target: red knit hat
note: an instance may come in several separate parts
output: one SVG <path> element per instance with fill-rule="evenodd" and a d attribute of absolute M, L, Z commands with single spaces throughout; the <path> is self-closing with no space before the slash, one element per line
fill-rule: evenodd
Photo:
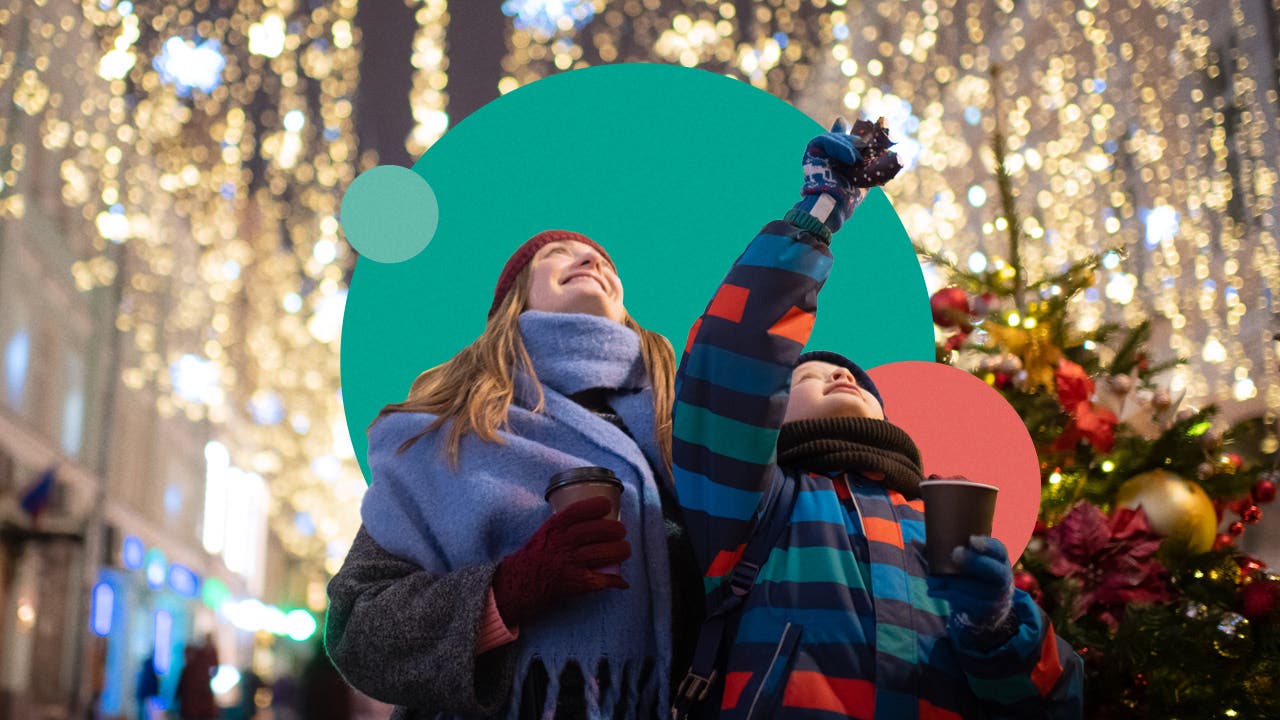
<path fill-rule="evenodd" d="M 616 267 L 604 248 L 590 238 L 575 232 L 564 230 L 545 230 L 535 235 L 526 241 L 512 254 L 502 270 L 495 289 L 493 302 L 487 316 L 492 317 L 513 286 L 518 275 L 542 247 L 550 243 L 560 241 L 577 241 L 588 245 L 597 250 L 616 272 Z"/>

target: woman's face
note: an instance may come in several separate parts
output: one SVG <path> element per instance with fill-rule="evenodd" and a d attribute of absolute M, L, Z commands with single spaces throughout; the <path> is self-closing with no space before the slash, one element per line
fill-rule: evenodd
<path fill-rule="evenodd" d="M 622 283 L 608 261 L 590 245 L 574 240 L 564 240 L 550 243 L 538 250 L 530 264 L 531 275 L 527 309 L 554 312 L 591 314 L 622 322 L 625 318 Z"/>
<path fill-rule="evenodd" d="M 793 371 L 789 398 L 785 413 L 784 422 L 799 420 L 832 417 L 860 417 L 876 419 L 884 419 L 883 409 L 873 394 L 859 386 L 854 376 L 847 368 L 820 361 L 809 361 L 800 365 Z"/>

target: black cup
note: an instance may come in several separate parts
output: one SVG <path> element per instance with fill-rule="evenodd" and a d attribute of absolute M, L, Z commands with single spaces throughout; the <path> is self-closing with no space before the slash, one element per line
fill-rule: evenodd
<path fill-rule="evenodd" d="M 998 487 L 972 482 L 962 478 L 938 478 L 922 481 L 920 485 L 925 507 L 926 553 L 930 573 L 940 575 L 957 574 L 959 570 L 950 556 L 956 547 L 968 546 L 970 535 L 991 535 Z"/>

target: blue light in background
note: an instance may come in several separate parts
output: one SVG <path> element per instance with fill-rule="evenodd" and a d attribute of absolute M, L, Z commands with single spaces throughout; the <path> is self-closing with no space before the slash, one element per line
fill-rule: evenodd
<path fill-rule="evenodd" d="M 91 602 L 91 628 L 96 635 L 103 637 L 111 634 L 115 595 L 114 590 L 108 583 L 100 582 L 93 587 Z"/>
<path fill-rule="evenodd" d="M 173 620 L 171 614 L 163 609 L 155 612 L 155 631 L 154 664 L 157 673 L 163 675 L 169 673 L 172 657 L 172 630 Z"/>
<path fill-rule="evenodd" d="M 578 30 L 588 24 L 595 15 L 594 3 L 590 0 L 506 0 L 501 7 L 503 14 L 514 18 L 514 25 L 521 30 L 532 30 L 547 36 L 560 31 Z"/>
<path fill-rule="evenodd" d="M 5 349 L 5 374 L 8 402 L 11 407 L 18 408 L 22 405 L 29 361 L 30 347 L 30 338 L 27 330 L 20 330 L 12 336 Z"/>
<path fill-rule="evenodd" d="M 141 540 L 135 536 L 129 535 L 124 538 L 122 552 L 123 562 L 126 568 L 133 570 L 137 570 L 143 567 L 145 556 L 145 546 Z"/>
<path fill-rule="evenodd" d="M 221 75 L 226 63 L 217 40 L 211 38 L 195 44 L 177 36 L 169 38 L 153 61 L 153 66 L 160 75 L 161 81 L 174 87 L 180 97 L 190 97 L 192 90 L 199 90 L 207 95 L 221 83 Z"/>
<path fill-rule="evenodd" d="M 180 595 L 191 598 L 198 597 L 200 580 L 194 572 L 185 566 L 175 563 L 170 566 L 168 577 L 169 586 Z"/>
<path fill-rule="evenodd" d="M 295 514 L 294 524 L 298 532 L 307 537 L 312 537 L 315 533 L 316 529 L 314 521 L 310 514 L 306 512 L 299 512 Z"/>
<path fill-rule="evenodd" d="M 176 515 L 182 510 L 183 498 L 182 489 L 174 485 L 167 485 L 164 494 L 164 506 L 167 513 L 171 515 Z"/>

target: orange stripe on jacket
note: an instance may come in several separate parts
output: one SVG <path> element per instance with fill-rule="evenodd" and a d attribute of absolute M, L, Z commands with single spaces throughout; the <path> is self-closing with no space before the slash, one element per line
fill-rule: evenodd
<path fill-rule="evenodd" d="M 724 682 L 724 692 L 722 698 L 721 709 L 730 709 L 736 707 L 739 701 L 740 696 L 752 673 L 748 672 L 731 672 L 725 675 Z"/>
<path fill-rule="evenodd" d="M 1032 671 L 1031 678 L 1042 696 L 1048 696 L 1062 673 L 1063 669 L 1058 656 L 1056 638 L 1052 625 L 1046 619 L 1046 629 L 1041 648 L 1041 656 L 1039 661 Z"/>
<path fill-rule="evenodd" d="M 741 544 L 736 550 L 732 551 L 723 550 L 719 552 L 710 565 L 706 573 L 706 577 L 719 577 L 730 573 L 741 557 L 745 549 L 745 544 Z"/>
<path fill-rule="evenodd" d="M 815 323 L 815 313 L 805 311 L 793 306 L 769 329 L 768 334 L 786 338 L 803 345 L 807 343 Z"/>
<path fill-rule="evenodd" d="M 863 517 L 863 524 L 866 535 L 870 540 L 892 545 L 902 549 L 904 545 L 900 526 L 896 521 L 873 517 Z"/>
<path fill-rule="evenodd" d="M 736 323 L 741 321 L 750 291 L 746 288 L 725 283 L 720 287 L 707 309 L 706 315 L 718 317 L 729 320 Z"/>
<path fill-rule="evenodd" d="M 689 352 L 696 337 L 702 321 L 702 317 L 695 321 L 688 334 L 684 351 L 686 354 Z"/>
<path fill-rule="evenodd" d="M 924 505 L 922 499 L 907 500 L 903 495 L 895 490 L 889 489 L 889 496 L 892 504 L 897 505 L 906 505 L 920 512 L 924 512 Z"/>
<path fill-rule="evenodd" d="M 789 678 L 784 692 L 783 703 L 784 707 L 812 709 L 844 714 L 852 718 L 868 720 L 874 717 L 875 689 L 873 682 L 860 679 L 849 679 L 830 677 L 818 672 L 806 671 L 794 671 Z"/>

